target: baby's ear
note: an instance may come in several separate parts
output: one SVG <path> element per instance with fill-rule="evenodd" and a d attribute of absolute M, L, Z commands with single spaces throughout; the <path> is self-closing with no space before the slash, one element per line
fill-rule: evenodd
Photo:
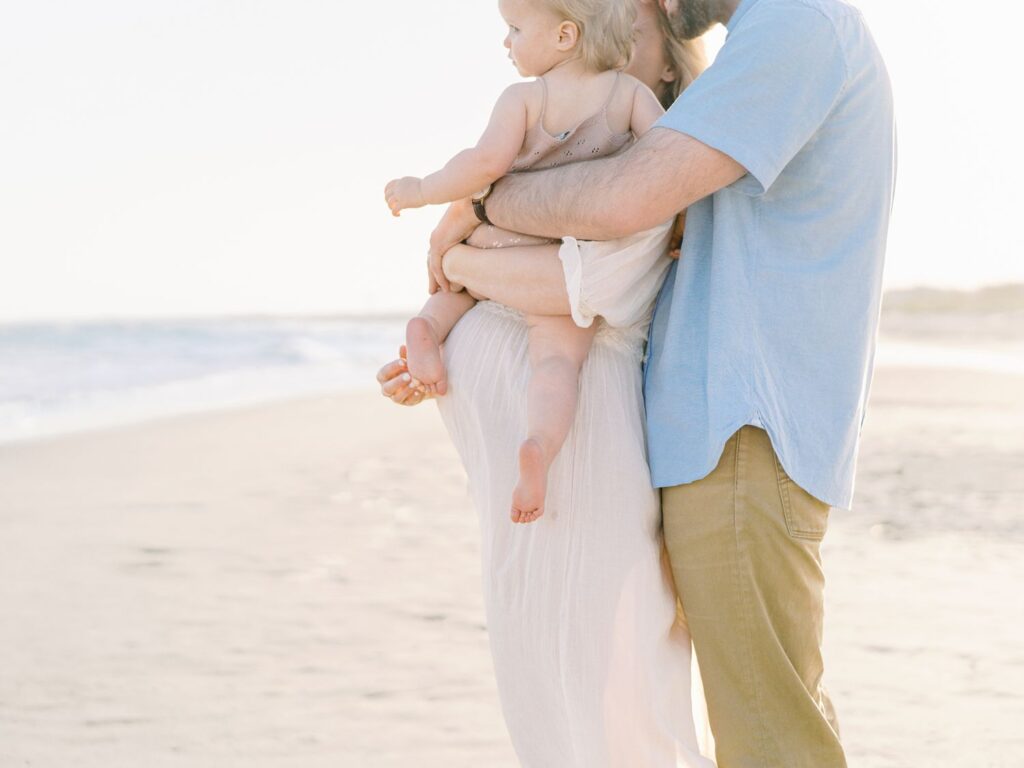
<path fill-rule="evenodd" d="M 576 45 L 579 40 L 580 35 L 578 26 L 572 21 L 563 21 L 558 28 L 558 39 L 557 44 L 558 50 L 565 52 L 572 50 Z"/>

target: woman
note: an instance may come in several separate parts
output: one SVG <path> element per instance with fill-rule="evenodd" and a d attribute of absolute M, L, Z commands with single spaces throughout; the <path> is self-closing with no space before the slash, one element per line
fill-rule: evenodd
<path fill-rule="evenodd" d="M 534 311 L 546 295 L 565 297 L 566 282 L 553 252 L 525 283 L 522 263 L 507 251 L 487 258 L 515 265 L 520 275 L 496 271 L 484 285 L 467 279 L 470 289 L 499 301 L 482 301 L 461 320 L 444 345 L 450 394 L 438 400 L 440 412 L 465 465 L 481 524 L 484 591 L 488 628 L 502 708 L 518 758 L 528 768 L 664 767 L 713 765 L 699 754 L 691 701 L 690 640 L 685 624 L 677 615 L 675 594 L 662 553 L 658 496 L 649 480 L 643 426 L 641 362 L 651 307 L 649 301 L 624 309 L 632 321 L 617 329 L 601 324 L 582 373 L 579 405 L 573 429 L 551 469 L 546 516 L 532 526 L 515 526 L 508 520 L 508 501 L 515 483 L 515 455 L 525 427 L 525 397 L 528 372 L 526 330 L 521 311 Z M 669 102 L 696 74 L 700 50 L 667 38 L 657 3 L 639 2 L 635 56 L 628 71 Z M 384 394 L 400 404 L 415 405 L 423 395 L 403 382 L 404 367 L 396 360 L 378 374 Z M 537 291 L 537 277 L 544 279 L 552 291 Z"/>
<path fill-rule="evenodd" d="M 706 68 L 707 63 L 703 45 L 693 41 L 681 41 L 673 35 L 669 19 L 655 0 L 639 0 L 637 4 L 637 19 L 634 30 L 634 54 L 626 71 L 649 86 L 667 110 L 680 94 Z"/>

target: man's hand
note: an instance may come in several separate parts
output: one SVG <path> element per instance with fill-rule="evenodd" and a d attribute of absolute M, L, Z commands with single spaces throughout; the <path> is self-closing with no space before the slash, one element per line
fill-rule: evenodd
<path fill-rule="evenodd" d="M 417 177 L 403 177 L 403 178 L 390 181 L 386 186 L 385 193 L 385 199 L 394 216 L 399 216 L 402 209 L 423 207 L 426 203 L 422 191 L 422 180 Z"/>
<path fill-rule="evenodd" d="M 443 270 L 443 256 L 450 248 L 468 238 L 480 223 L 475 214 L 470 200 L 461 200 L 452 203 L 430 237 L 430 249 L 428 261 L 428 270 L 431 294 L 441 290 L 446 292 L 451 291 L 452 287 Z"/>
<path fill-rule="evenodd" d="M 419 382 L 412 378 L 408 372 L 406 346 L 400 346 L 399 358 L 382 367 L 378 372 L 376 378 L 381 387 L 381 394 L 397 404 L 408 406 L 413 406 L 418 404 L 428 397 Z"/>

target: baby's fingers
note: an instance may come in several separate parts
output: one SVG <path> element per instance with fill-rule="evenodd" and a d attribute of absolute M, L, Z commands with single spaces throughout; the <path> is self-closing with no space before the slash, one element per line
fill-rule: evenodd
<path fill-rule="evenodd" d="M 385 200 L 393 215 L 397 217 L 402 209 L 401 201 L 396 188 L 397 180 L 393 180 L 386 185 L 385 190 Z"/>

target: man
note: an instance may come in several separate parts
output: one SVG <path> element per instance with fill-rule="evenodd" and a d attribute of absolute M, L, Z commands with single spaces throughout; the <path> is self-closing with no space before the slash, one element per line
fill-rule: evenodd
<path fill-rule="evenodd" d="M 837 724 L 822 678 L 823 577 L 819 551 L 831 506 L 851 507 L 857 447 L 869 386 L 880 301 L 882 267 L 894 183 L 895 147 L 891 88 L 883 62 L 859 12 L 841 0 L 661 0 L 679 37 L 694 38 L 719 22 L 730 32 L 714 64 L 679 99 L 655 128 L 619 157 L 504 178 L 481 204 L 455 204 L 435 233 L 431 246 L 438 256 L 474 228 L 480 213 L 502 228 L 545 236 L 605 240 L 642 230 L 688 210 L 682 257 L 669 274 L 653 318 L 645 379 L 651 473 L 662 494 L 665 541 L 701 668 L 720 768 L 832 768 L 846 765 Z M 461 253 L 444 261 L 440 282 L 478 283 L 489 262 Z"/>

